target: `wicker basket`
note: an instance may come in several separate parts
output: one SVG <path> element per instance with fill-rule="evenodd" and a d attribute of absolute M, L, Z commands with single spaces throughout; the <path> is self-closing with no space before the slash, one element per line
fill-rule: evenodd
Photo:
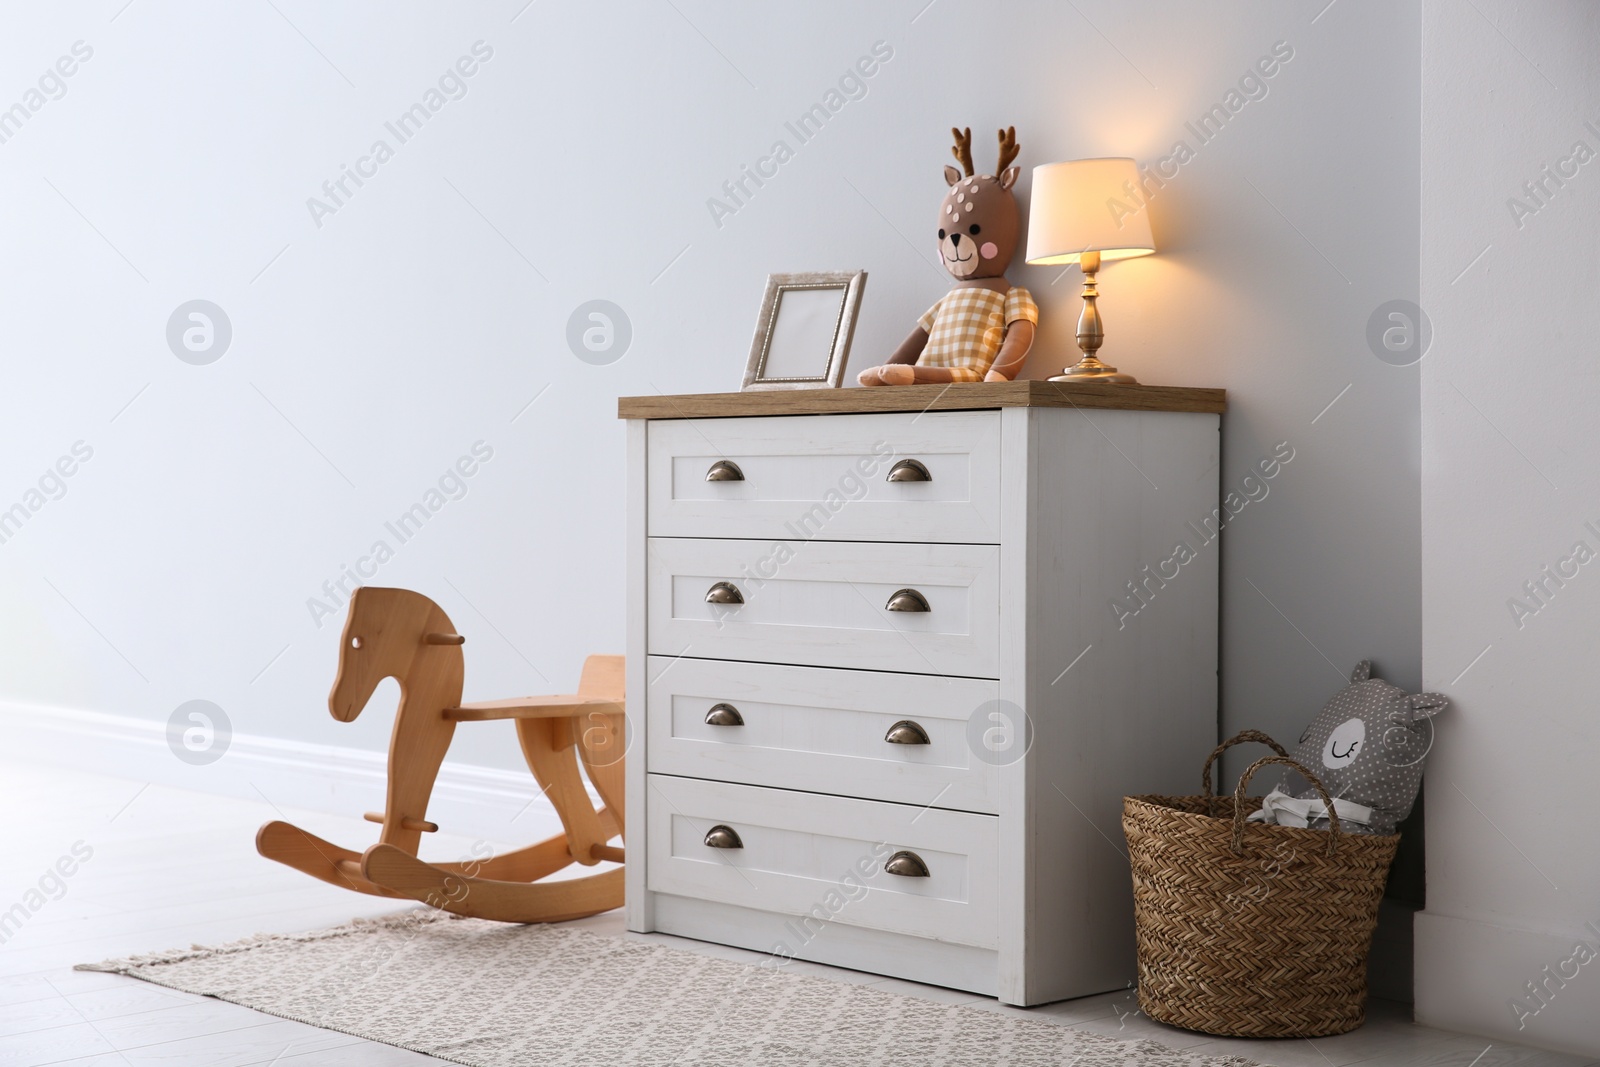
<path fill-rule="evenodd" d="M 1335 817 L 1328 831 L 1245 822 L 1261 801 L 1244 795 L 1250 777 L 1266 765 L 1291 765 L 1316 787 L 1332 815 L 1332 803 L 1321 783 L 1266 735 L 1247 730 L 1217 748 L 1205 764 L 1203 796 L 1140 796 L 1124 798 L 1123 824 L 1131 858 L 1135 904 L 1139 1002 L 1153 1020 L 1214 1035 L 1266 1037 L 1314 1037 L 1346 1032 L 1363 1024 L 1366 993 L 1366 962 L 1387 872 L 1400 837 L 1342 834 Z M 1232 798 L 1212 796 L 1211 765 L 1225 749 L 1242 741 L 1262 741 L 1280 753 L 1257 761 L 1242 775 Z"/>

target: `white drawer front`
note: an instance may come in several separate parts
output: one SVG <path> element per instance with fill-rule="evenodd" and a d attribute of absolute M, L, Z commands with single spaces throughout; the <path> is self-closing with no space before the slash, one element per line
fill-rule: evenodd
<path fill-rule="evenodd" d="M 652 772 L 986 813 L 996 813 L 998 768 L 974 756 L 969 737 L 969 720 L 998 698 L 998 682 L 981 679 L 774 666 L 766 664 L 651 657 L 649 661 L 647 759 Z M 907 722 L 921 730 L 928 744 L 908 744 L 886 741 L 890 729 Z M 714 707 L 722 720 L 737 718 L 740 724 L 708 724 Z M 917 737 L 915 731 L 900 727 L 897 737 Z"/>
<path fill-rule="evenodd" d="M 651 421 L 648 430 L 648 533 L 653 536 L 677 536 L 999 543 L 999 411 L 839 415 L 801 419 L 786 417 Z M 914 460 L 927 470 L 928 481 L 887 481 L 891 469 L 901 460 Z M 736 464 L 744 480 L 706 481 L 707 472 L 720 460 Z"/>
<path fill-rule="evenodd" d="M 650 774 L 649 779 L 647 881 L 650 890 L 987 948 L 997 945 L 997 818 L 990 816 Z M 908 877 L 887 873 L 884 863 L 900 850 L 910 850 L 927 866 L 928 877 Z M 706 844 L 707 834 L 719 825 L 733 830 L 743 847 L 717 849 Z"/>
<path fill-rule="evenodd" d="M 998 678 L 999 552 L 998 546 L 760 541 L 650 538 L 647 563 L 648 650 L 651 654 L 992 678 Z M 887 602 L 904 588 L 922 595 L 930 611 L 888 611 Z M 727 583 L 743 600 L 743 604 L 709 604 L 707 594 L 718 582 Z"/>

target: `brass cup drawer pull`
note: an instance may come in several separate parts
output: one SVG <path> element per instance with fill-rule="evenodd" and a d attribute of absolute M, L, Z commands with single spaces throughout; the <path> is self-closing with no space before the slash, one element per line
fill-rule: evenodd
<path fill-rule="evenodd" d="M 884 740 L 889 743 L 904 745 L 927 745 L 932 744 L 930 738 L 924 728 L 914 721 L 902 720 L 893 724 L 884 736 Z"/>
<path fill-rule="evenodd" d="M 886 478 L 887 482 L 928 482 L 932 480 L 930 473 L 924 464 L 914 459 L 902 459 L 892 466 Z"/>
<path fill-rule="evenodd" d="M 712 585 L 704 598 L 706 603 L 724 605 L 740 605 L 744 603 L 744 599 L 741 593 L 731 582 L 719 581 Z M 927 610 L 925 606 L 922 610 Z"/>
<path fill-rule="evenodd" d="M 706 482 L 729 482 L 744 481 L 745 477 L 740 467 L 732 461 L 726 460 L 718 460 L 708 470 L 705 476 Z"/>
<path fill-rule="evenodd" d="M 710 708 L 704 719 L 705 724 L 716 726 L 742 726 L 746 724 L 737 708 L 727 703 L 717 703 Z"/>
<path fill-rule="evenodd" d="M 743 849 L 742 841 L 739 836 L 732 828 L 725 825 L 720 824 L 711 828 L 704 837 L 704 844 L 709 847 L 721 849 Z"/>
<path fill-rule="evenodd" d="M 886 610 L 892 612 L 906 612 L 925 613 L 930 612 L 931 608 L 926 598 L 918 591 L 909 588 L 905 588 L 897 591 L 890 597 L 886 605 Z"/>
<path fill-rule="evenodd" d="M 906 850 L 902 850 L 893 854 L 886 863 L 884 869 L 889 874 L 905 877 L 930 877 L 930 872 L 925 862 L 916 853 Z"/>

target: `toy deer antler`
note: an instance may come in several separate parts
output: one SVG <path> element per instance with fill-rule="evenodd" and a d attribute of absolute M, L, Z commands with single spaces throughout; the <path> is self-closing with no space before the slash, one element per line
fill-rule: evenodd
<path fill-rule="evenodd" d="M 1007 167 L 1019 154 L 1014 127 L 1009 127 L 998 132 L 999 150 L 998 161 L 994 172 L 996 176 L 1001 175 Z"/>
<path fill-rule="evenodd" d="M 972 160 L 971 147 L 971 133 L 970 128 L 962 130 L 953 127 L 951 131 L 955 141 L 951 152 L 962 165 L 966 176 L 971 177 L 975 173 Z"/>

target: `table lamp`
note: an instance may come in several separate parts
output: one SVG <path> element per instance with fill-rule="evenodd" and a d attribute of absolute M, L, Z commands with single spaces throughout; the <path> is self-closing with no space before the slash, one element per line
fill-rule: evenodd
<path fill-rule="evenodd" d="M 1097 308 L 1096 276 L 1102 261 L 1141 256 L 1155 252 L 1148 216 L 1140 190 L 1140 176 L 1134 159 L 1117 157 L 1087 159 L 1040 165 L 1033 172 L 1026 262 L 1033 265 L 1080 264 L 1084 274 L 1083 307 L 1078 323 L 1077 341 L 1083 355 L 1079 362 L 1049 380 L 1056 381 L 1137 384 L 1136 379 L 1097 359 L 1105 335 Z"/>

